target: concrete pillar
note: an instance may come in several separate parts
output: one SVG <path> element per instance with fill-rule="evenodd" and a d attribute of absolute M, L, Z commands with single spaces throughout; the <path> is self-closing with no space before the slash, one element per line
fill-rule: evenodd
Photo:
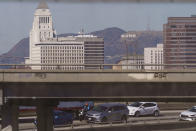
<path fill-rule="evenodd" d="M 3 105 L 2 108 L 2 124 L 1 122 L 2 126 L 2 129 L 6 127 L 10 126 L 12 127 L 12 131 L 19 131 L 19 124 L 18 126 L 19 122 L 19 118 L 18 120 L 19 114 L 19 105 L 18 105 L 14 103 L 7 103 Z"/>
<path fill-rule="evenodd" d="M 37 115 L 37 131 L 53 131 L 53 107 L 45 105 L 46 104 L 41 104 L 37 105 L 37 113 L 36 111 Z"/>

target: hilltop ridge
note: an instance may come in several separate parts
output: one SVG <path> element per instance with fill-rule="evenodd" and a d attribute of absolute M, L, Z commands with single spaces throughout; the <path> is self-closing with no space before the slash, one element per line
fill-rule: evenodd
<path fill-rule="evenodd" d="M 104 39 L 105 45 L 104 49 L 105 53 L 105 63 L 116 63 L 120 58 L 126 54 L 126 51 L 124 43 L 122 42 L 120 38 L 123 33 L 125 33 L 127 32 L 117 27 L 113 27 L 111 28 L 107 28 L 102 30 L 96 31 L 89 33 L 97 36 L 105 38 Z M 24 62 L 24 57 L 28 57 L 29 55 L 29 38 L 24 38 L 21 40 L 12 47 L 8 52 L 1 55 L 0 56 L 0 63 L 3 64 L 16 64 Z M 162 43 L 162 31 L 135 31 L 139 34 L 137 40 L 137 54 L 143 54 L 143 51 L 145 47 L 149 47 L 156 46 L 157 43 Z M 74 35 L 78 35 L 73 33 L 72 33 L 69 33 L 65 34 L 61 34 L 58 36 L 65 36 Z M 129 53 L 130 55 L 133 51 L 133 49 L 131 48 L 129 48 Z"/>

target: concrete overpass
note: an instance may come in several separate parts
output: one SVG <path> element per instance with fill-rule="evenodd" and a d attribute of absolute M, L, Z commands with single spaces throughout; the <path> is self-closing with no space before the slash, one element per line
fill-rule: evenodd
<path fill-rule="evenodd" d="M 167 98 L 179 98 L 183 97 L 188 98 L 190 97 L 192 101 L 195 95 L 196 97 L 196 89 L 195 85 L 196 81 L 196 70 L 174 70 L 152 71 L 124 71 L 102 70 L 73 71 L 61 71 L 57 70 L 50 71 L 18 70 L 0 70 L 0 88 L 3 89 L 4 95 L 7 100 L 12 99 L 21 99 L 25 98 L 34 99 L 48 98 L 57 99 L 85 99 L 85 100 L 93 98 L 97 100 L 100 99 L 120 99 L 141 98 Z M 180 99 L 183 101 L 185 99 Z"/>
<path fill-rule="evenodd" d="M 18 131 L 18 125 L 17 121 L 18 115 L 18 105 L 33 105 L 37 106 L 38 124 L 38 131 L 52 131 L 52 107 L 56 106 L 60 100 L 68 101 L 73 100 L 92 100 L 101 101 L 105 100 L 112 101 L 128 101 L 132 100 L 153 101 L 196 101 L 196 70 L 174 70 L 152 71 L 130 71 L 96 70 L 74 71 L 61 71 L 57 70 L 49 71 L 43 71 L 15 69 L 9 70 L 0 70 L 0 88 L 3 95 L 3 100 L 4 104 L 2 108 L 2 126 L 12 125 L 14 131 Z"/>

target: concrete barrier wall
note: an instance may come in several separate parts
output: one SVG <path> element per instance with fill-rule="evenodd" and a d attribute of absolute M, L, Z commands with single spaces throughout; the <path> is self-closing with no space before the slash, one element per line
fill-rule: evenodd
<path fill-rule="evenodd" d="M 72 83 L 51 83 L 46 83 L 42 82 L 38 83 L 34 83 L 29 82 L 25 83 L 15 82 L 16 83 L 11 82 L 11 83 L 7 82 L 9 83 L 0 83 L 0 88 L 4 88 L 4 95 L 8 97 L 8 96 L 29 97 L 83 97 L 123 97 L 130 96 L 128 97 L 135 96 L 188 96 L 196 96 L 196 82 L 194 83 L 176 83 L 162 82 L 158 83 L 154 82 L 146 82 L 142 83 L 138 82 L 123 83 Z"/>
<path fill-rule="evenodd" d="M 152 71 L 141 71 L 129 72 L 124 71 L 120 72 L 110 71 L 82 71 L 78 72 L 76 71 L 74 72 L 70 71 L 66 72 L 60 71 L 57 72 L 53 71 L 41 71 L 33 72 L 33 70 L 23 72 L 12 70 L 7 71 L 3 72 L 2 73 L 0 69 L 0 82 L 196 82 L 195 77 L 196 79 L 196 72 L 194 71 L 176 71 L 170 72 L 166 71 L 162 72 Z"/>
<path fill-rule="evenodd" d="M 80 129 L 75 129 L 73 130 L 86 131 L 150 131 L 161 130 L 159 129 L 164 130 L 169 130 L 173 129 L 188 128 L 195 127 L 196 123 L 196 122 L 174 122 L 172 123 L 157 124 L 153 124 L 137 125 L 129 125 L 121 126 L 117 126 L 113 125 L 115 126 L 103 127 L 96 128 Z"/>
<path fill-rule="evenodd" d="M 7 127 L 1 130 L 2 131 L 12 131 L 12 127 L 11 126 L 7 126 Z"/>

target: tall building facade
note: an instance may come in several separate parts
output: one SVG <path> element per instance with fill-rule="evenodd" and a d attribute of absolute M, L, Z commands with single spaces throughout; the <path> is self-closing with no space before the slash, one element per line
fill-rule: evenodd
<path fill-rule="evenodd" d="M 88 65 L 85 66 L 85 69 L 96 69 L 100 68 L 100 65 L 103 64 L 104 64 L 104 40 L 103 38 L 92 35 L 85 35 L 81 34 L 77 36 L 75 36 L 75 37 L 77 41 L 83 41 L 84 43 L 84 63 Z M 98 64 L 98 66 L 95 65 Z"/>
<path fill-rule="evenodd" d="M 157 44 L 157 47 L 152 47 L 144 48 L 144 64 L 163 64 L 163 44 Z M 145 66 L 144 68 L 147 70 L 161 70 L 165 67 L 161 66 Z"/>
<path fill-rule="evenodd" d="M 104 62 L 104 43 L 103 38 L 100 38 L 96 36 L 90 35 L 86 35 L 82 34 L 77 36 L 62 37 L 58 37 L 55 30 L 54 31 L 53 25 L 52 16 L 46 2 L 42 1 L 39 5 L 35 12 L 34 17 L 33 25 L 32 29 L 30 33 L 29 50 L 29 58 L 26 59 L 25 63 L 28 64 L 34 64 L 31 68 L 31 69 L 46 70 L 63 69 L 61 70 L 82 70 L 88 68 L 94 68 L 94 66 L 84 67 L 86 66 L 82 64 L 103 64 Z M 40 66 L 38 65 L 43 64 Z M 64 64 L 64 66 L 61 65 Z"/>
<path fill-rule="evenodd" d="M 164 63 L 167 64 L 191 64 L 196 63 L 196 17 L 194 16 L 190 16 L 192 17 L 169 17 L 168 19 L 168 23 L 163 25 L 164 41 Z M 192 66 L 176 66 L 170 67 L 172 66 L 167 66 L 167 68 L 196 68 Z"/>

